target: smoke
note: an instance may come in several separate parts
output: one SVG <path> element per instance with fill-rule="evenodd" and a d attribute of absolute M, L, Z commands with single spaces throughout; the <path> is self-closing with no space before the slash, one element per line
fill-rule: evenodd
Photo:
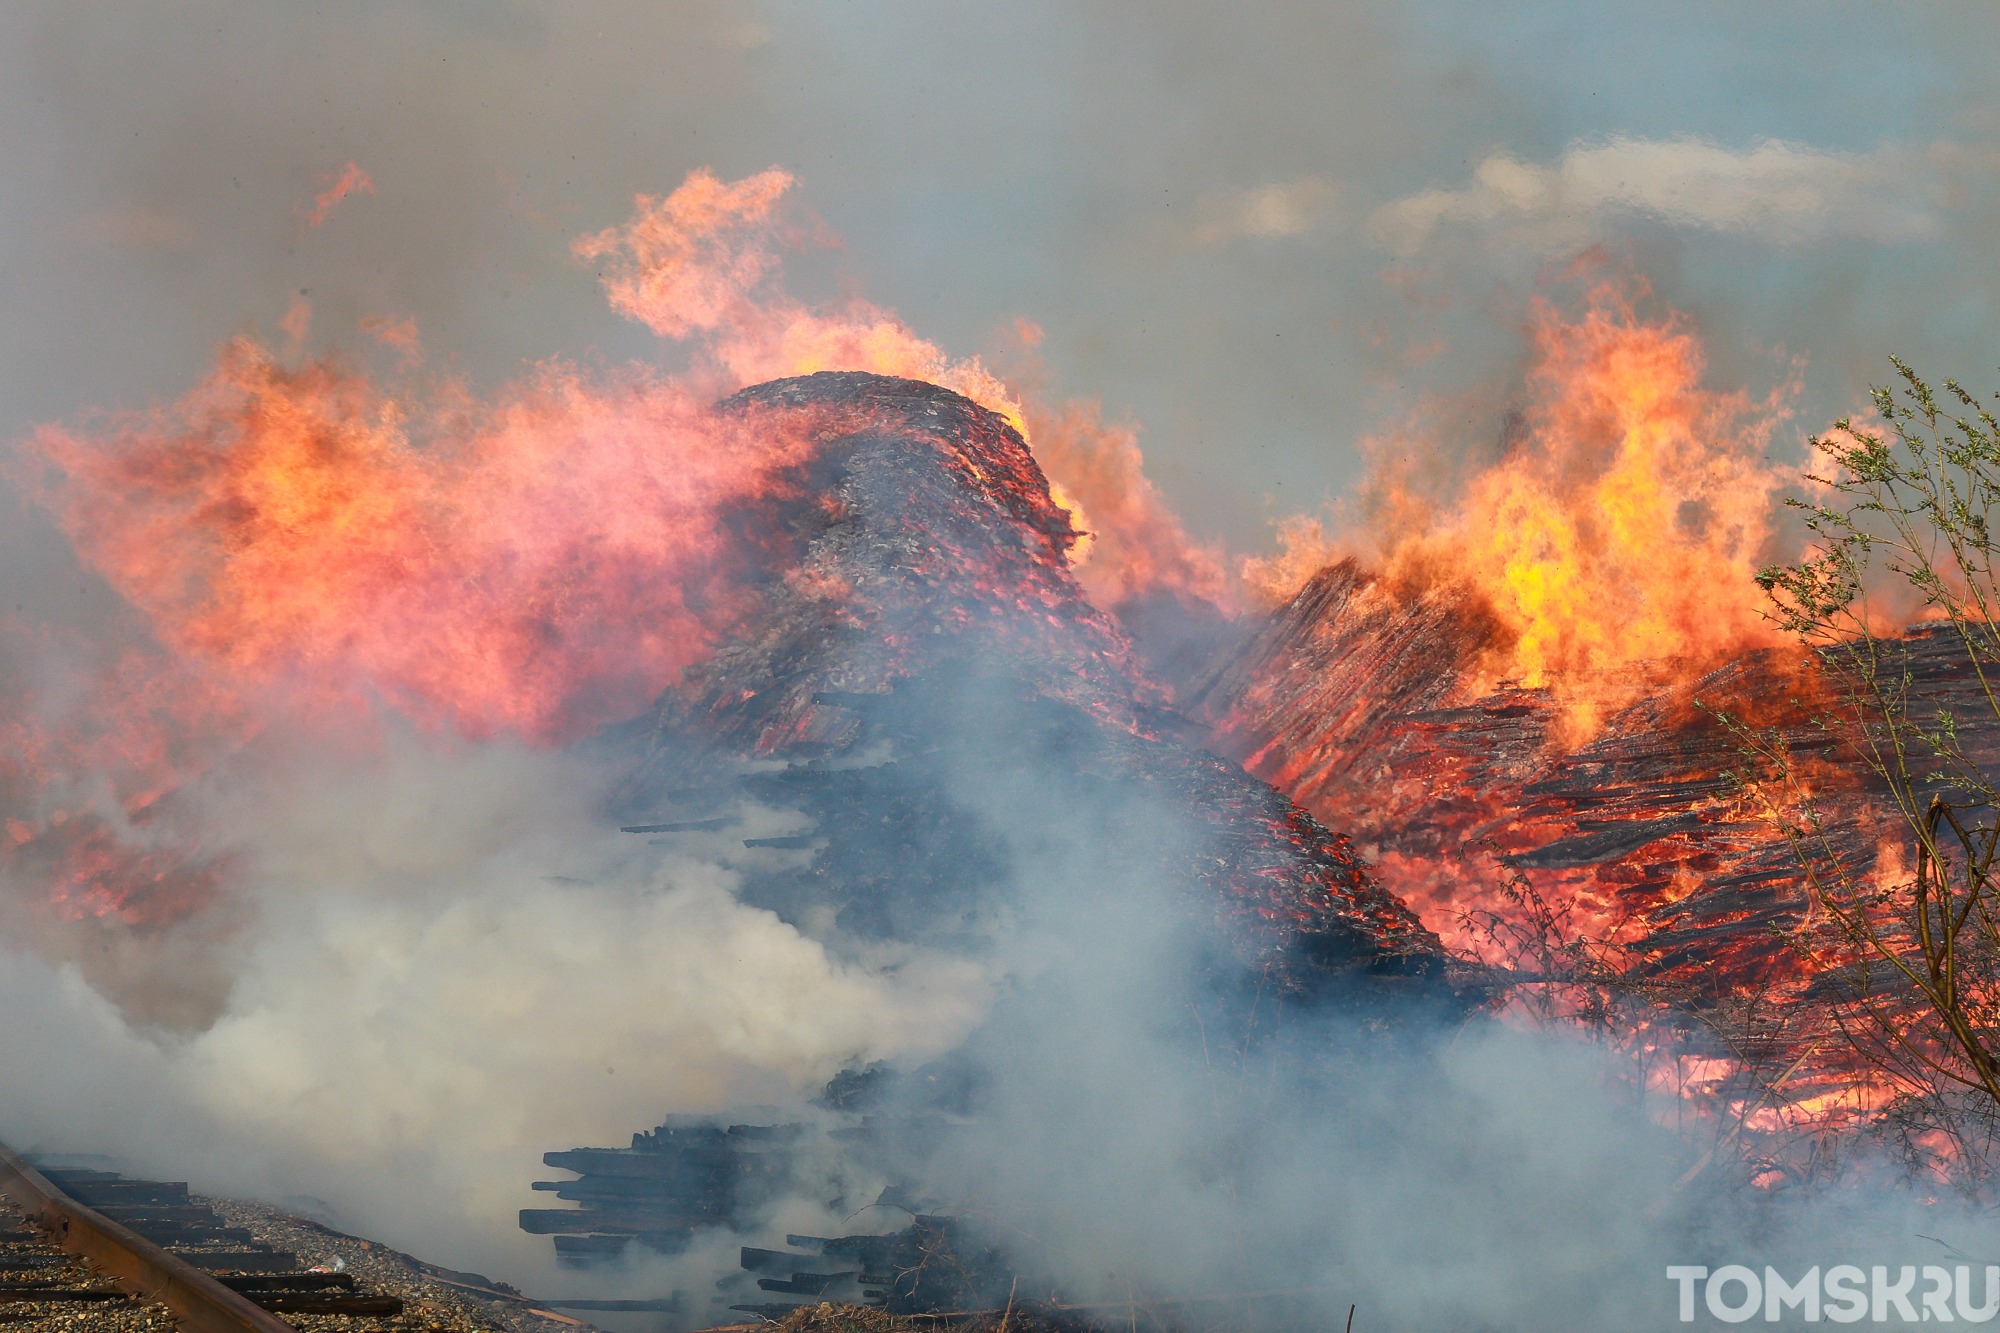
<path fill-rule="evenodd" d="M 611 649 L 608 674 L 573 668 L 621 609 L 580 602 L 571 560 L 657 439 L 614 447 L 559 411 L 560 438 L 594 440 L 597 488 L 488 487 L 477 511 L 437 505 L 436 469 L 586 480 L 583 454 L 487 472 L 503 421 L 467 404 L 632 410 L 665 435 L 721 384 L 843 361 L 946 377 L 995 403 L 971 350 L 1031 312 L 1053 370 L 1146 427 L 1146 477 L 1126 428 L 1049 408 L 1095 548 L 1082 573 L 1110 601 L 1166 584 L 1221 598 L 1212 533 L 1254 547 L 1270 520 L 1349 489 L 1362 464 L 1350 445 L 1425 395 L 1458 411 L 1449 453 L 1498 443 L 1551 253 L 1603 244 L 1709 331 L 1724 387 L 1766 383 L 1806 353 L 1799 419 L 1831 419 L 1892 347 L 1944 370 L 1988 337 L 1993 20 L 1939 5 L 1802 23 L 1797 11 L 1630 14 L 1551 43 L 1545 14 L 1503 7 L 1042 5 L 909 17 L 878 6 L 355 4 L 327 12 L 196 0 L 170 6 L 13 5 L 0 20 L 0 247 L 10 317 L 0 335 L 0 433 L 67 419 L 41 442 L 68 470 L 0 539 L 10 586 L 7 674 L 32 681 L 37 707 L 10 721 L 4 1134 L 21 1145 L 118 1153 L 132 1167 L 288 1198 L 434 1256 L 534 1278 L 547 1252 L 504 1225 L 545 1148 L 617 1139 L 667 1112 L 797 1100 L 849 1062 L 922 1063 L 974 1033 L 997 1096 L 945 1188 L 1048 1240 L 1039 1260 L 1083 1290 L 1192 1291 L 1232 1279 L 1348 1290 L 1386 1311 L 1520 1326 L 1607 1321 L 1662 1234 L 1634 1218 L 1686 1165 L 1587 1050 L 1483 1030 L 1387 1061 L 1371 1024 L 1303 1017 L 1282 1045 L 1355 1052 L 1333 1075 L 1254 1072 L 1243 1040 L 1206 1042 L 1212 997 L 1175 991 L 1190 945 L 1119 852 L 1185 838 L 1175 810 L 1128 811 L 1106 840 L 1101 799 L 1054 801 L 972 772 L 953 788 L 1019 843 L 1007 928 L 968 953 L 820 937 L 737 896 L 758 863 L 740 838 L 793 830 L 782 811 L 742 807 L 738 828 L 645 852 L 602 827 L 597 763 L 532 747 L 622 716 L 703 650 L 701 613 Z M 77 422 L 84 404 L 154 404 L 182 445 L 256 437 L 284 387 L 347 395 L 275 460 L 309 500 L 302 524 L 245 527 L 241 479 L 168 464 L 133 475 L 134 420 Z M 726 214 L 721 324 L 661 317 L 656 195 L 707 166 L 709 183 L 761 181 Z M 757 245 L 774 162 L 799 174 L 801 254 L 778 291 Z M 317 580 L 358 530 L 372 563 L 354 619 L 333 625 Z M 534 602 L 495 638 L 465 633 L 445 596 L 469 586 Z M 316 673 L 343 693 L 330 725 L 270 703 Z M 272 602 L 215 597 L 300 530 L 308 558 L 264 564 Z M 723 334 L 665 349 L 603 305 L 584 261 L 642 323 Z M 440 697 L 436 661 L 501 667 L 487 691 Z M 396 365 L 376 377 L 318 355 L 363 339 Z M 477 540 L 530 517 L 559 520 L 552 545 Z M 1605 184 L 1609 146 L 1657 170 L 1643 189 Z M 342 496 L 328 457 L 362 458 L 374 486 Z M 574 697 L 505 689 L 539 671 Z M 1755 99 L 1734 62 L 1764 52 Z M 735 477 L 672 515 L 705 515 Z M 1728 199 L 1687 199 L 1719 173 Z"/>
<path fill-rule="evenodd" d="M 825 1121 L 806 1101 L 834 1071 L 883 1063 L 906 1073 L 948 1065 L 977 1094 L 942 1146 L 887 1164 L 1002 1244 L 1019 1271 L 1085 1302 L 1166 1301 L 1274 1291 L 1250 1318 L 1337 1320 L 1352 1302 L 1373 1321 L 1470 1322 L 1493 1328 L 1671 1325 L 1666 1263 L 1819 1259 L 1836 1243 L 1894 1262 L 1917 1230 L 1963 1237 L 1972 1224 L 1933 1208 L 1918 1222 L 1865 1198 L 1860 1218 L 1737 1216 L 1704 1190 L 1678 1191 L 1694 1149 L 1662 1128 L 1627 1067 L 1577 1037 L 1282 1000 L 1215 956 L 1204 909 L 1144 866 L 1217 852 L 1170 801 L 1087 777 L 1093 743 L 1020 766 L 1012 740 L 1036 724 L 1006 696 L 974 683 L 909 725 L 949 718 L 945 800 L 969 812 L 1006 867 L 975 935 L 948 948 L 901 945 L 744 905 L 742 886 L 801 854 L 744 848 L 741 839 L 812 831 L 795 811 L 739 801 L 725 826 L 655 841 L 610 830 L 600 812 L 613 767 L 494 742 L 454 749 L 404 734 L 371 763 L 317 761 L 260 773 L 272 786 L 204 791 L 210 820 L 243 863 L 243 910 L 227 923 L 188 921 L 179 948 L 227 950 L 227 988 L 212 1022 L 192 1033 L 136 1025 L 71 969 L 14 949 L 0 956 L 6 1138 L 20 1147 L 109 1155 L 119 1166 L 276 1200 L 452 1266 L 475 1267 L 543 1293 L 576 1286 L 513 1221 L 543 1150 L 619 1141 L 673 1111 Z M 807 1192 L 772 1213 L 769 1234 L 705 1236 L 683 1259 L 590 1278 L 592 1295 L 689 1293 L 693 1324 L 737 1244 L 776 1244 L 783 1233 L 895 1229 L 893 1210 L 844 1216 Z M 884 1108 L 935 1115 L 931 1100 L 894 1094 Z M 823 1165 L 854 1185 L 854 1163 Z"/>
<path fill-rule="evenodd" d="M 1015 854 L 1018 924 L 1003 948 L 1010 984 L 989 1020 L 966 1044 L 980 1116 L 923 1164 L 925 1184 L 999 1238 L 1022 1273 L 1060 1283 L 1069 1299 L 1092 1302 L 1203 1300 L 1251 1292 L 1275 1299 L 1186 1311 L 1196 1321 L 1238 1316 L 1254 1327 L 1339 1322 L 1353 1303 L 1376 1325 L 1529 1327 L 1650 1326 L 1655 1265 L 1668 1232 L 1646 1209 L 1671 1203 L 1686 1148 L 1655 1124 L 1614 1064 L 1573 1036 L 1529 1034 L 1411 1011 L 1371 1012 L 1364 993 L 1336 994 L 1317 1003 L 1260 991 L 1255 977 L 1216 968 L 1201 915 L 1140 866 L 1133 848 L 1180 844 L 1193 858 L 1221 854 L 1166 801 L 1135 795 L 1092 798 L 1057 769 L 995 776 L 976 761 L 993 743 L 978 729 L 963 738 L 956 796 L 984 812 Z M 971 701 L 953 714 L 1008 726 L 1007 710 Z"/>
<path fill-rule="evenodd" d="M 653 353 L 567 269 L 568 244 L 625 216 L 631 198 L 708 165 L 727 180 L 783 165 L 845 245 L 820 255 L 811 276 L 859 287 L 949 348 L 974 351 L 1025 313 L 1047 330 L 1043 350 L 1066 384 L 1145 424 L 1154 477 L 1200 539 L 1257 547 L 1270 520 L 1345 491 L 1362 466 L 1350 447 L 1427 392 L 1478 391 L 1482 430 L 1497 430 L 1547 232 L 1513 245 L 1518 213 L 1468 219 L 1404 261 L 1375 237 L 1372 218 L 1412 199 L 1482 200 L 1479 164 L 1503 160 L 1554 181 L 1614 141 L 1646 159 L 1725 167 L 1736 218 L 1797 217 L 1797 205 L 1737 167 L 1768 141 L 1786 145 L 1784 163 L 1841 174 L 1843 218 L 1924 216 L 1929 238 L 1824 233 L 1803 240 L 1684 225 L 1671 214 L 1599 209 L 1568 231 L 1574 249 L 1602 243 L 1651 272 L 1664 298 L 1711 330 L 1731 384 L 1763 383 L 1774 343 L 1808 359 L 1802 420 L 1836 418 L 1892 350 L 1972 383 L 1981 372 L 1989 222 L 1994 20 L 1956 5 L 1842 6 L 1838 22 L 1803 24 L 1796 9 L 1704 6 L 1698 25 L 1660 8 L 1589 16 L 1546 41 L 1547 16 L 1458 3 L 1420 15 L 1390 4 L 1266 5 L 1245 16 L 1187 3 L 1044 5 L 905 21 L 888 9 L 696 0 L 659 5 L 367 4 L 319 14 L 213 0 L 171 6 L 16 4 L 6 14 L 0 148 L 12 186 L 0 211 L 11 317 L 0 343 L 0 434 L 69 415 L 83 402 L 136 404 L 181 390 L 225 337 L 276 322 L 304 288 L 318 338 L 345 341 L 363 319 L 414 319 L 427 344 L 484 384 L 553 352 Z M 302 236 L 301 221 L 351 162 L 372 181 Z M 1443 350 L 1413 369 L 1405 354 L 1442 341 Z M 1738 61 L 1763 72 L 1753 96 Z"/>
<path fill-rule="evenodd" d="M 744 849 L 741 839 L 792 831 L 784 813 L 750 806 L 732 811 L 731 827 L 662 849 L 608 827 L 600 813 L 604 770 L 581 761 L 497 745 L 444 754 L 406 738 L 372 764 L 312 764 L 262 777 L 276 786 L 207 793 L 212 834 L 226 838 L 244 884 L 226 923 L 192 918 L 149 943 L 148 963 L 167 973 L 188 954 L 209 951 L 225 990 L 200 1030 L 166 1032 L 131 1020 L 72 968 L 13 947 L 0 956 L 5 1012 L 0 1057 L 9 1071 L 4 1134 L 17 1148 L 107 1155 L 129 1169 L 281 1201 L 443 1262 L 498 1271 L 544 1291 L 553 1267 L 547 1243 L 514 1228 L 545 1150 L 622 1139 L 667 1114 L 794 1100 L 852 1062 L 935 1056 L 956 1044 L 984 1012 L 992 980 L 977 962 L 883 944 L 865 960 L 847 959 L 733 895 L 745 865 L 785 854 Z"/>
<path fill-rule="evenodd" d="M 892 1060 L 883 1091 L 858 1109 L 877 1124 L 926 1123 L 866 1161 L 904 1183 L 895 1197 L 965 1218 L 973 1241 L 1005 1254 L 977 1300 L 1046 1294 L 1122 1312 L 1128 1301 L 1202 1324 L 1267 1327 L 1338 1324 L 1355 1304 L 1369 1325 L 1509 1329 L 1677 1326 L 1668 1264 L 1772 1263 L 1791 1273 L 1860 1254 L 1884 1263 L 1940 1261 L 1934 1235 L 1970 1248 L 1984 1231 L 1977 1211 L 1860 1186 L 1798 1201 L 1746 1192 L 1725 1166 L 1703 1174 L 1702 1143 L 1667 1128 L 1674 1111 L 1636 1062 L 1570 1029 L 1529 1031 L 1409 1005 L 1381 1008 L 1362 987 L 1307 999 L 1271 991 L 1253 968 L 1218 958 L 1212 905 L 1191 900 L 1155 865 L 1228 853 L 1161 792 L 1109 780 L 1101 742 L 1073 733 L 1039 763 L 1016 763 L 1022 737 L 1048 724 L 1005 692 L 971 680 L 905 720 L 945 757 L 943 799 L 967 815 L 1007 873 L 988 890 L 990 929 L 962 947 L 999 980 L 980 1022 L 944 1061 Z M 895 1230 L 908 1215 L 883 1207 L 845 1217 L 842 1232 Z M 708 1276 L 686 1264 L 670 1271 L 698 1301 Z M 658 1293 L 661 1271 L 639 1269 L 620 1290 Z M 854 937 L 826 928 L 835 950 L 855 947 Z M 786 1227 L 744 1242 L 777 1246 Z"/>

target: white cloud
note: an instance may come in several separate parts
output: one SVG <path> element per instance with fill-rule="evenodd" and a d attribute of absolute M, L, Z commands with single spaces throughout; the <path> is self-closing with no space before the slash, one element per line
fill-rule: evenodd
<path fill-rule="evenodd" d="M 1887 147 L 1865 154 L 1831 152 L 1774 139 L 1737 151 L 1697 137 L 1652 140 L 1621 137 L 1573 143 L 1554 164 L 1535 164 L 1498 152 L 1484 159 L 1461 189 L 1432 189 L 1386 204 L 1371 219 L 1376 238 L 1406 254 L 1419 250 L 1442 228 L 1459 225 L 1502 230 L 1511 241 L 1556 248 L 1586 241 L 1615 221 L 1645 216 L 1683 227 L 1747 236 L 1776 243 L 1803 243 L 1840 235 L 1884 241 L 1921 240 L 1936 228 L 1922 151 Z"/>
<path fill-rule="evenodd" d="M 1190 245 L 1205 246 L 1240 239 L 1293 237 L 1307 233 L 1318 225 L 1334 193 L 1331 183 L 1318 176 L 1306 176 L 1234 194 L 1204 197 L 1197 205 L 1197 222 L 1183 233 L 1182 239 Z"/>

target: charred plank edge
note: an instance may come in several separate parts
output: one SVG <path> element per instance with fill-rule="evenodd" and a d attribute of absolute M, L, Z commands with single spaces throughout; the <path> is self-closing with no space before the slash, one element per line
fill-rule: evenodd
<path fill-rule="evenodd" d="M 190 1263 L 68 1196 L 4 1145 L 0 1143 L 0 1192 L 14 1201 L 30 1219 L 47 1231 L 56 1246 L 92 1263 L 122 1289 L 164 1305 L 178 1317 L 184 1333 L 296 1333 L 294 1327 L 262 1309 Z"/>

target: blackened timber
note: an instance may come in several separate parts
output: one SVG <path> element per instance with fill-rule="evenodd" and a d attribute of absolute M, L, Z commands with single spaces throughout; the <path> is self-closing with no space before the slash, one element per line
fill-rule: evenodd
<path fill-rule="evenodd" d="M 115 1180 L 92 1179 L 66 1188 L 79 1201 L 101 1210 L 110 1207 L 136 1207 L 153 1206 L 172 1208 L 189 1206 L 189 1191 L 186 1182 L 157 1182 L 119 1179 Z"/>
<path fill-rule="evenodd" d="M 995 830 L 990 813 L 949 798 L 989 772 L 1048 774 L 1050 803 L 1105 826 L 1104 846 L 1155 856 L 1187 922 L 1214 942 L 1204 955 L 1247 972 L 1246 988 L 1287 998 L 1420 996 L 1449 999 L 1442 944 L 1363 868 L 1348 841 L 1239 768 L 1177 739 L 1164 688 L 1149 678 L 1119 628 L 1084 595 L 1068 564 L 1078 533 L 1016 429 L 1002 417 L 941 387 L 863 373 L 826 373 L 753 386 L 721 406 L 750 429 L 808 433 L 809 454 L 741 521 L 774 537 L 766 599 L 662 698 L 651 723 L 655 740 L 620 796 L 631 827 L 672 806 L 693 772 L 738 773 L 737 790 L 797 808 L 810 819 L 807 867 L 749 874 L 743 896 L 793 921 L 824 916 L 858 937 L 947 943 L 978 934 L 999 911 L 1022 847 L 1047 825 Z M 1153 802 L 1189 832 L 1171 860 L 1150 836 L 1116 824 L 1135 801 Z M 808 757 L 781 770 L 744 773 L 743 763 Z M 728 801 L 726 779 L 696 790 Z M 1231 844 L 1231 855 L 1208 856 L 1208 842 Z"/>
<path fill-rule="evenodd" d="M 165 1245 L 249 1246 L 256 1243 L 253 1233 L 242 1228 L 194 1223 L 165 1223 L 151 1222 L 143 1225 L 143 1232 L 148 1238 Z"/>
<path fill-rule="evenodd" d="M 129 1293 L 113 1288 L 58 1288 L 16 1284 L 0 1284 L 0 1302 L 92 1303 L 131 1300 Z"/>
<path fill-rule="evenodd" d="M 838 1282 L 859 1276 L 858 1272 L 848 1272 L 824 1274 L 797 1272 L 788 1279 L 760 1278 L 756 1281 L 759 1289 L 773 1293 L 818 1296 L 824 1293 L 828 1287 Z"/>
<path fill-rule="evenodd" d="M 648 834 L 716 830 L 737 822 L 732 816 L 702 819 L 621 826 L 620 832 L 635 834 Z"/>
<path fill-rule="evenodd" d="M 137 1229 L 144 1229 L 152 1225 L 197 1225 L 205 1221 L 220 1221 L 211 1209 L 196 1205 L 176 1207 L 147 1204 L 107 1204 L 96 1209 L 104 1216 L 127 1223 Z"/>
<path fill-rule="evenodd" d="M 226 1287 L 243 1292 L 288 1291 L 314 1291 L 337 1290 L 351 1292 L 356 1291 L 356 1281 L 353 1274 L 307 1272 L 298 1272 L 218 1275 L 216 1280 Z"/>
<path fill-rule="evenodd" d="M 278 1273 L 298 1270 L 303 1266 L 298 1257 L 290 1253 L 267 1249 L 207 1250 L 175 1248 L 174 1252 L 196 1266 L 215 1272 Z"/>
<path fill-rule="evenodd" d="M 693 1231 L 696 1227 L 726 1225 L 727 1215 L 720 1210 L 694 1210 L 674 1201 L 654 1207 L 592 1207 L 585 1209 L 522 1209 L 519 1214 L 519 1227 L 530 1234 L 580 1234 L 598 1232 L 645 1234 L 673 1230 Z"/>
<path fill-rule="evenodd" d="M 675 1197 L 685 1199 L 720 1199 L 727 1194 L 732 1178 L 715 1169 L 703 1169 L 699 1171 L 642 1176 L 595 1175 L 568 1182 L 535 1181 L 530 1187 L 536 1191 L 553 1193 L 565 1201 L 594 1200 L 609 1204 L 642 1201 L 659 1197 L 666 1191 L 673 1191 Z"/>
<path fill-rule="evenodd" d="M 709 1161 L 700 1161 L 697 1149 L 685 1149 L 672 1153 L 614 1149 L 587 1148 L 546 1152 L 543 1159 L 547 1166 L 594 1176 L 683 1180 L 696 1173 L 716 1169 L 727 1157 L 727 1149 L 718 1142 Z"/>
<path fill-rule="evenodd" d="M 249 1299 L 268 1311 L 281 1314 L 309 1314 L 378 1317 L 392 1317 L 403 1314 L 406 1305 L 401 1298 L 381 1295 L 330 1295 L 308 1292 L 248 1292 Z"/>
<path fill-rule="evenodd" d="M 558 1233 L 553 1236 L 553 1243 L 559 1265 L 566 1267 L 587 1267 L 621 1258 L 633 1243 L 644 1243 L 663 1253 L 677 1251 L 691 1236 L 692 1232 L 672 1233 L 654 1233 L 650 1235 L 585 1233 Z"/>

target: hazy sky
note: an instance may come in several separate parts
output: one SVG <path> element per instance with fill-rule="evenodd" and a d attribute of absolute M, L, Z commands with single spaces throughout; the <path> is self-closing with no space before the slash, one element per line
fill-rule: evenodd
<path fill-rule="evenodd" d="M 795 283 L 863 291 L 957 354 L 994 351 L 1019 316 L 1038 322 L 1055 385 L 1139 421 L 1152 471 L 1199 535 L 1259 545 L 1269 518 L 1341 495 L 1357 475 L 1356 443 L 1431 394 L 1457 394 L 1450 427 L 1472 446 L 1492 441 L 1519 368 L 1524 304 L 1587 251 L 1616 273 L 1641 273 L 1709 339 L 1716 383 L 1765 391 L 1806 358 L 1802 427 L 1838 414 L 1898 350 L 1932 371 L 2000 388 L 1992 299 L 2000 142 L 2000 12 L 1985 4 L 1711 3 L 1328 4 L 704 2 L 133 0 L 89 6 L 7 0 L 0 26 L 0 432 L 105 406 L 138 406 L 188 387 L 229 333 L 274 329 L 295 292 L 312 293 L 315 347 L 365 345 L 361 318 L 414 316 L 432 361 L 490 380 L 542 355 L 660 357 L 666 349 L 610 312 L 568 242 L 622 219 L 635 192 L 663 193 L 700 165 L 729 177 L 782 165 L 843 246 L 797 267 Z M 376 183 L 309 230 L 300 213 L 350 159 Z M 0 554 L 45 560 L 28 518 Z"/>

